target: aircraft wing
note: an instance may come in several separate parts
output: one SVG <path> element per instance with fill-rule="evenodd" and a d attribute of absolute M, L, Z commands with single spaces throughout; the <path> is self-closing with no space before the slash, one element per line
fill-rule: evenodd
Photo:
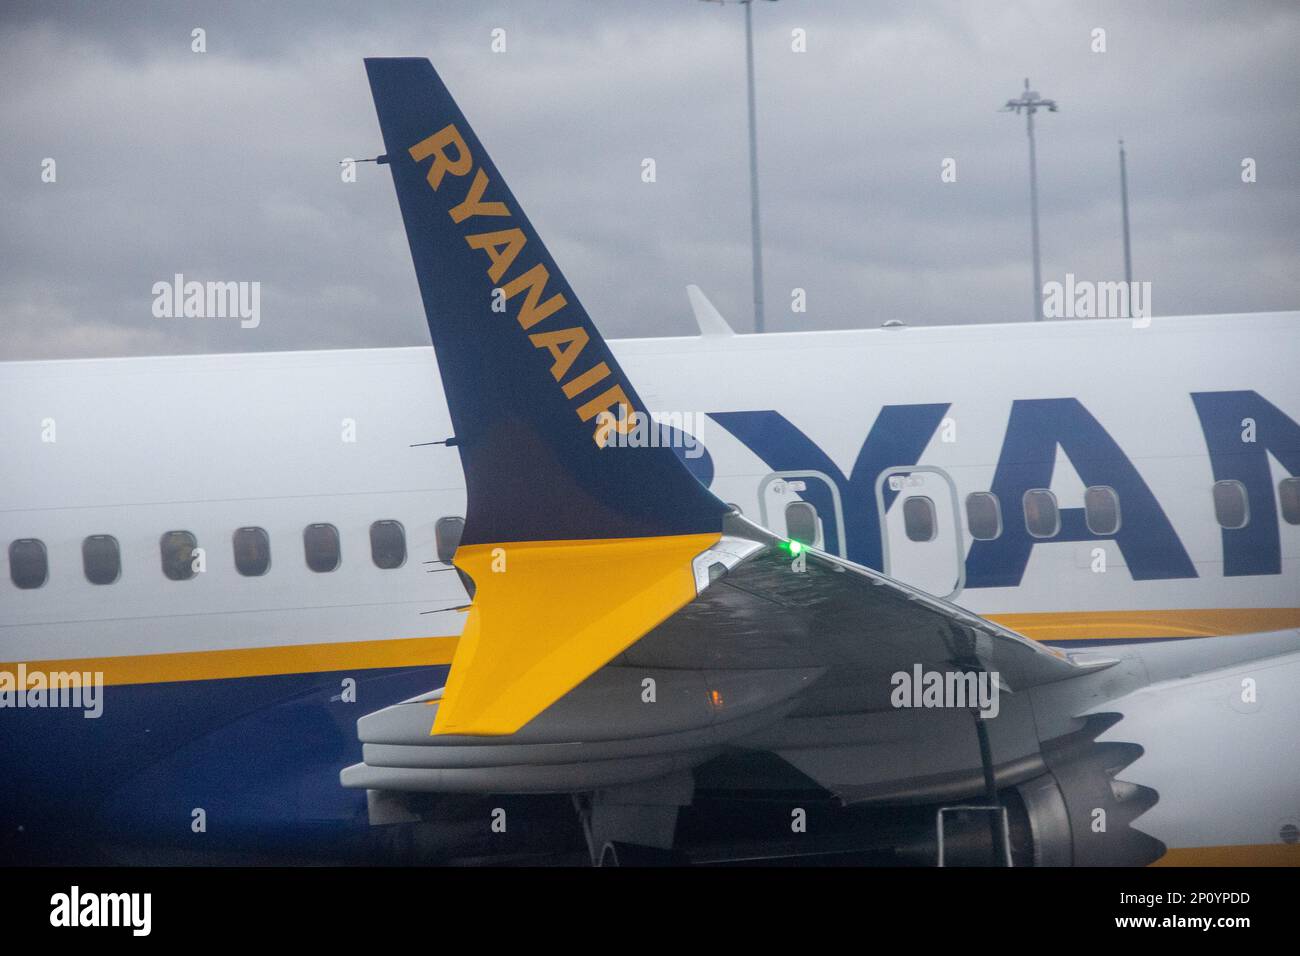
<path fill-rule="evenodd" d="M 805 705 L 823 705 L 825 688 L 848 685 L 869 708 L 887 714 L 892 674 L 987 674 L 1005 695 L 1107 669 L 1118 662 L 1113 657 L 1087 652 L 1066 655 L 886 575 L 782 538 L 734 513 L 726 515 L 719 539 L 688 562 L 699 593 L 664 620 L 649 626 L 628 647 L 508 735 L 436 734 L 435 718 L 449 691 L 436 691 L 365 716 L 357 723 L 366 759 L 342 772 L 344 785 L 373 790 L 452 792 L 568 792 L 620 786 L 654 779 L 703 763 L 731 746 L 753 746 L 753 739 Z M 943 729 L 933 723 L 900 731 L 906 735 Z M 965 740 L 970 720 L 954 732 Z M 508 646 L 522 635 L 500 635 Z"/>
<path fill-rule="evenodd" d="M 885 575 L 781 538 L 743 518 L 696 481 L 672 448 L 621 440 L 650 414 L 428 60 L 380 59 L 366 62 L 398 198 L 447 398 L 467 487 L 466 527 L 454 563 L 474 583 L 474 597 L 445 688 L 365 716 L 358 724 L 366 761 L 343 771 L 344 785 L 377 790 L 566 791 L 652 778 L 692 765 L 799 706 L 812 688 L 836 680 L 865 680 L 887 690 L 890 673 L 915 669 L 985 675 L 1012 692 L 1078 675 L 1108 661 L 1079 662 Z"/>
<path fill-rule="evenodd" d="M 776 535 L 737 514 L 730 514 L 720 543 L 695 562 L 703 567 L 700 595 L 627 650 L 623 660 L 648 665 L 679 668 L 754 668 L 809 667 L 891 673 L 921 666 L 923 670 L 985 671 L 996 674 L 1002 688 L 1010 692 L 1071 677 L 1111 661 L 1098 655 L 1067 655 L 877 571 Z M 702 578 L 712 567 L 713 581 Z"/>

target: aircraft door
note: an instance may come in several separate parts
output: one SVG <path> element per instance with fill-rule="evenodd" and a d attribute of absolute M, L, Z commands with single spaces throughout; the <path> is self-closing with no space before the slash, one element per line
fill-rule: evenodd
<path fill-rule="evenodd" d="M 917 465 L 885 469 L 876 480 L 876 501 L 882 532 L 882 554 L 885 574 L 939 597 L 952 599 L 964 586 L 964 560 L 957 493 L 954 483 L 941 468 Z"/>
<path fill-rule="evenodd" d="M 760 481 L 758 495 L 761 524 L 773 532 L 843 557 L 846 556 L 843 511 L 839 490 L 832 479 L 822 471 L 810 470 L 772 472 Z"/>

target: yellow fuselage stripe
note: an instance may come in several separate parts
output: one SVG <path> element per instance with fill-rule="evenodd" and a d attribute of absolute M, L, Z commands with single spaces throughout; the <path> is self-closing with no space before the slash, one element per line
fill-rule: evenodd
<path fill-rule="evenodd" d="M 459 637 L 450 635 L 399 639 L 325 643 L 73 659 L 24 661 L 28 670 L 102 672 L 105 684 L 141 684 L 328 672 L 344 670 L 445 665 L 452 661 Z M 1300 627 L 1300 608 L 1260 608 L 1256 609 L 1190 609 L 1147 611 L 1109 611 L 995 614 L 988 618 L 1037 641 L 1227 636 Z M 18 663 L 0 663 L 0 671 L 15 672 Z"/>
<path fill-rule="evenodd" d="M 1236 866 L 1287 867 L 1300 866 L 1300 844 L 1279 844 L 1170 848 L 1163 857 L 1150 865 L 1155 866 L 1182 866 L 1205 867 Z"/>
<path fill-rule="evenodd" d="M 428 666 L 450 664 L 458 640 L 455 636 L 326 643 L 64 660 L 24 661 L 28 672 L 102 672 L 104 685 L 146 684 L 383 668 Z M 18 663 L 0 664 L 0 671 L 16 672 Z"/>
<path fill-rule="evenodd" d="M 1274 631 L 1300 627 L 1300 608 L 1288 608 L 1196 609 L 1011 613 L 987 615 L 990 620 L 1032 639 L 1043 641 L 1059 641 L 1105 639 L 1116 640 L 1169 637 L 1205 637 Z"/>

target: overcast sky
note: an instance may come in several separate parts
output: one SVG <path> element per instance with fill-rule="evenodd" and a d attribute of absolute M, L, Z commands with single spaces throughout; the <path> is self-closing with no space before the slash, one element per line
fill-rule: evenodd
<path fill-rule="evenodd" d="M 342 183 L 337 160 L 383 151 L 361 57 L 411 54 L 431 58 L 598 325 L 611 338 L 694 333 L 684 286 L 697 282 L 739 331 L 752 327 L 742 8 L 693 0 L 395 3 L 7 3 L 0 15 L 0 359 L 425 344 L 429 339 L 388 170 L 362 165 L 356 183 Z M 1123 279 L 1116 139 L 1128 142 L 1134 279 L 1150 281 L 1156 314 L 1300 309 L 1300 3 L 1284 2 L 819 2 L 783 0 L 754 7 L 767 324 L 776 330 L 1023 320 L 1031 309 L 1025 119 L 997 111 L 1027 77 L 1062 110 L 1038 116 L 1043 278 Z M 180 272 L 190 279 L 261 281 L 261 326 L 243 330 L 236 319 L 155 319 L 151 286 Z M 206 29 L 207 53 L 190 52 L 193 28 Z M 791 312 L 793 288 L 807 290 L 808 312 Z M 1241 182 L 1243 158 L 1256 160 L 1258 182 Z M 956 159 L 957 182 L 940 182 L 944 158 Z M 1093 28 L 1106 29 L 1106 53 L 1091 52 Z M 40 181 L 44 158 L 56 159 L 57 182 Z M 657 182 L 641 182 L 641 161 L 656 160 Z M 506 53 L 492 52 L 492 29 L 505 29 Z M 806 30 L 807 53 L 791 51 L 794 29 Z"/>

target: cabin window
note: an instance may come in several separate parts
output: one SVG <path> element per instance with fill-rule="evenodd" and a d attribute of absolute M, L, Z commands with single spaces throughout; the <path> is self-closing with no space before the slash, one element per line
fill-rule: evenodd
<path fill-rule="evenodd" d="M 48 578 L 48 557 L 45 545 L 39 539 L 17 539 L 11 543 L 8 549 L 11 579 L 15 586 L 21 589 L 36 589 L 44 585 Z"/>
<path fill-rule="evenodd" d="M 237 529 L 233 535 L 232 541 L 234 558 L 236 569 L 240 575 L 248 577 L 262 576 L 267 573 L 270 563 L 270 550 L 269 535 L 263 528 L 250 526 Z"/>
<path fill-rule="evenodd" d="M 1215 483 L 1213 487 L 1213 497 L 1216 519 L 1224 529 L 1238 529 L 1246 526 L 1249 520 L 1249 513 L 1246 489 L 1241 482 L 1234 480 L 1223 480 Z"/>
<path fill-rule="evenodd" d="M 407 551 L 403 526 L 395 520 L 379 520 L 370 525 L 370 541 L 373 562 L 379 569 L 397 569 L 405 563 Z"/>
<path fill-rule="evenodd" d="M 187 531 L 170 531 L 162 535 L 160 542 L 161 563 L 163 572 L 168 579 L 178 581 L 191 579 L 195 576 L 194 559 L 197 542 L 195 535 Z"/>
<path fill-rule="evenodd" d="M 993 540 L 1000 536 L 1002 529 L 1002 522 L 999 499 L 994 494 L 987 492 L 975 492 L 967 496 L 966 503 L 967 525 L 973 539 L 980 540 Z"/>
<path fill-rule="evenodd" d="M 1293 525 L 1300 524 L 1300 477 L 1291 477 L 1280 481 L 1278 488 L 1279 499 L 1283 517 L 1286 522 Z"/>
<path fill-rule="evenodd" d="M 305 558 L 308 566 L 313 572 L 326 573 L 336 570 L 340 564 L 341 552 L 339 533 L 336 527 L 327 523 L 316 523 L 306 527 L 303 534 Z"/>
<path fill-rule="evenodd" d="M 1023 508 L 1026 528 L 1031 536 L 1038 538 L 1052 538 L 1059 532 L 1060 526 L 1059 512 L 1056 497 L 1049 489 L 1032 489 L 1025 492 L 1023 499 Z"/>
<path fill-rule="evenodd" d="M 787 532 L 787 537 L 804 544 L 816 546 L 817 541 L 818 520 L 816 509 L 811 503 L 804 501 L 792 501 L 785 507 L 785 516 Z"/>
<path fill-rule="evenodd" d="M 936 515 L 934 503 L 928 496 L 910 496 L 903 502 L 904 529 L 909 540 L 916 542 L 928 542 L 936 537 Z"/>
<path fill-rule="evenodd" d="M 447 516 L 439 519 L 435 525 L 435 540 L 437 557 L 440 562 L 451 564 L 461 539 L 465 524 L 465 518 L 458 516 Z"/>
<path fill-rule="evenodd" d="M 93 535 L 85 538 L 82 545 L 83 566 L 84 574 L 89 582 L 96 585 L 108 585 L 117 581 L 120 576 L 121 569 L 120 550 L 118 542 L 112 535 Z"/>
<path fill-rule="evenodd" d="M 1114 489 L 1107 486 L 1092 486 L 1085 490 L 1085 519 L 1087 527 L 1092 534 L 1100 536 L 1110 536 L 1118 531 L 1120 524 L 1119 498 Z"/>

